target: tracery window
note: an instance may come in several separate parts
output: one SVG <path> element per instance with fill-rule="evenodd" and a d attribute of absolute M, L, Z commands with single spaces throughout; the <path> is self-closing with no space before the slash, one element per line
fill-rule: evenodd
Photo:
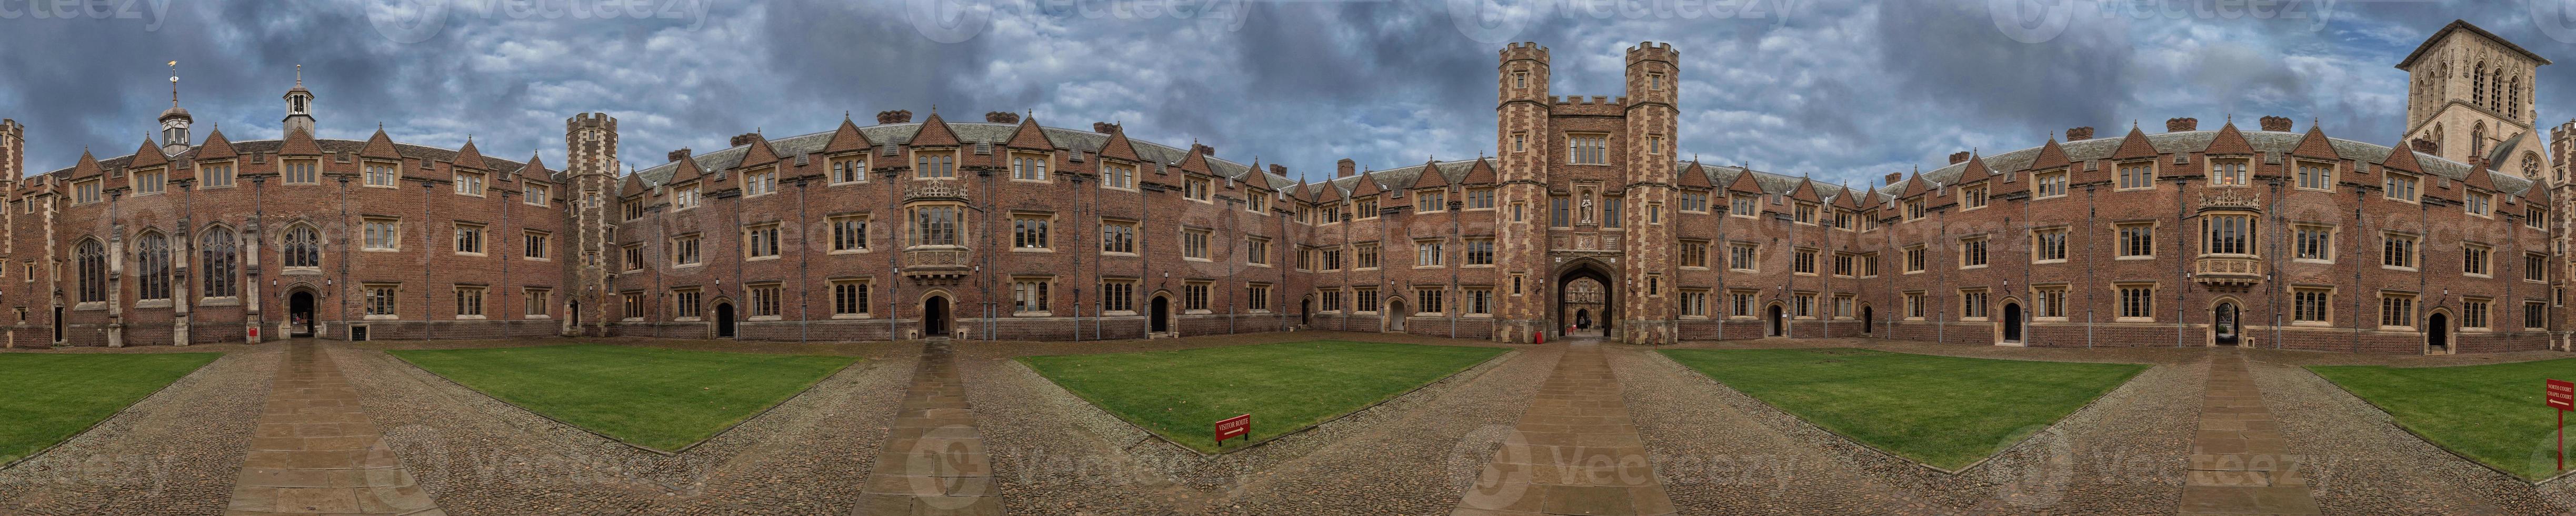
<path fill-rule="evenodd" d="M 165 300 L 171 297 L 170 280 L 170 258 L 168 254 L 168 239 L 162 234 L 156 232 L 146 234 L 138 240 L 136 253 L 140 272 L 138 287 L 138 300 Z"/>
<path fill-rule="evenodd" d="M 87 239 L 78 244 L 77 253 L 77 262 L 80 271 L 77 302 L 98 302 L 106 300 L 106 273 L 105 252 L 103 244 L 94 239 Z"/>
<path fill-rule="evenodd" d="M 235 272 L 238 242 L 234 232 L 225 227 L 216 227 L 204 233 L 199 247 L 202 251 L 202 297 L 236 297 Z"/>
<path fill-rule="evenodd" d="M 298 225 L 287 230 L 283 242 L 283 266 L 290 268 L 303 268 L 320 267 L 320 240 L 318 231 L 310 226 Z"/>

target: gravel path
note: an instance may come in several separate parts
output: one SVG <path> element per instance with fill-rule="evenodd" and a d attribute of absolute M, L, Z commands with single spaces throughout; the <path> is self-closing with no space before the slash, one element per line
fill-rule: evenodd
<path fill-rule="evenodd" d="M 2253 351 L 2247 356 L 2250 366 L 2294 453 L 2305 457 L 2304 472 L 2321 508 L 2325 514 L 2530 514 L 2576 514 L 2576 482 L 2564 479 L 2539 487 L 2458 457 L 2394 425 L 2392 417 L 2300 366 L 2311 364 L 2359 364 L 2450 365 L 2567 357 L 2565 353 L 2499 355 L 2476 357 L 2410 357 L 2418 360 L 2282 351 Z"/>
<path fill-rule="evenodd" d="M 876 347 L 887 354 L 836 373 L 802 394 L 686 452 L 668 456 L 636 449 L 535 415 L 430 374 L 376 350 L 340 348 L 332 352 L 366 396 L 366 409 L 385 430 L 387 438 L 449 513 L 463 515 L 594 514 L 845 514 L 853 509 L 913 367 L 918 344 Z"/>
<path fill-rule="evenodd" d="M 1629 403 L 1667 491 L 1683 514 L 2172 514 L 2176 505 L 2206 366 L 2195 350 L 2054 350 L 1962 346 L 1849 339 L 1802 339 L 1686 344 L 1696 348 L 1807 347 L 1857 347 L 1913 353 L 2035 360 L 2150 363 L 2157 365 L 2088 406 L 1992 458 L 1951 475 L 1856 444 L 1728 388 L 1647 348 L 1622 346 L 1610 358 L 1627 387 Z"/>
<path fill-rule="evenodd" d="M 90 430 L 43 454 L 0 471 L 0 514 L 57 515 L 155 515 L 214 514 L 223 512 L 250 443 L 284 347 L 196 346 L 147 348 L 139 352 L 229 352 Z M 97 348 L 64 350 L 60 352 L 113 352 Z"/>

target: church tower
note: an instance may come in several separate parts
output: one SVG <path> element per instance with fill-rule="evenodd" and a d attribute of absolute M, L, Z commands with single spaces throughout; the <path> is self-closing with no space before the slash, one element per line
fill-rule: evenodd
<path fill-rule="evenodd" d="M 1619 296 L 1620 340 L 1634 344 L 1663 344 L 1676 342 L 1674 325 L 1675 227 L 1671 214 L 1676 162 L 1672 139 L 1677 129 L 1678 55 L 1668 43 L 1643 42 L 1626 50 L 1625 134 L 1627 185 L 1624 197 L 1628 207 L 1621 215 L 1628 234 L 1623 242 L 1622 292 Z"/>
<path fill-rule="evenodd" d="M 2492 170 L 2548 181 L 2544 173 L 2549 167 L 2540 133 L 2536 129 L 2536 68 L 2551 61 L 2464 21 L 2453 21 L 2427 39 L 2395 67 L 2409 73 L 2407 142 L 2429 142 L 2432 154 L 2461 163 L 2482 163 Z"/>
<path fill-rule="evenodd" d="M 1505 342 L 1532 342 L 1534 334 L 1547 330 L 1546 314 L 1554 292 L 1553 266 L 1547 262 L 1548 231 L 1541 221 L 1549 196 L 1546 167 L 1549 159 L 1552 100 L 1549 91 L 1549 50 L 1534 43 L 1513 43 L 1501 51 L 1498 72 L 1497 147 L 1499 160 L 1496 221 L 1496 266 L 1509 275 L 1501 279 L 1496 339 Z"/>

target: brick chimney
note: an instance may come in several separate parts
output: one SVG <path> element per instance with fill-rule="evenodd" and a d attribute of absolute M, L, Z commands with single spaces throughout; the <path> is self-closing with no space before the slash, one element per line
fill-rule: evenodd
<path fill-rule="evenodd" d="M 2183 118 L 2172 118 L 2167 121 L 2166 127 L 2168 132 L 2172 132 L 2193 131 L 2197 130 L 2197 118 L 2181 117 Z"/>
<path fill-rule="evenodd" d="M 2413 149 L 2418 152 L 2428 154 L 2438 154 L 2438 143 L 2427 138 L 2422 138 L 2418 137 L 2410 142 Z"/>
<path fill-rule="evenodd" d="M 1192 145 L 1197 152 L 1211 158 L 1215 157 L 1216 153 L 1214 147 L 1205 145 L 1195 144 Z"/>
<path fill-rule="evenodd" d="M 753 133 L 745 133 L 735 136 L 730 139 L 729 146 L 734 147 L 744 146 L 761 139 L 761 135 L 755 132 Z"/>
<path fill-rule="evenodd" d="M 2260 119 L 2260 128 L 2265 131 L 2287 132 L 2292 130 L 2293 125 L 2290 118 L 2279 116 L 2265 116 Z"/>
<path fill-rule="evenodd" d="M 1336 177 L 1353 177 L 1356 173 L 1355 161 L 1345 158 L 1337 161 L 1337 173 Z"/>
<path fill-rule="evenodd" d="M 688 148 L 684 148 L 676 150 L 670 151 L 667 156 L 669 162 L 677 162 L 681 160 L 690 158 L 693 154 L 692 150 Z"/>
<path fill-rule="evenodd" d="M 1902 173 L 1895 173 L 1891 172 L 1884 176 L 1885 184 L 1892 185 L 1901 180 L 1902 178 Z"/>
<path fill-rule="evenodd" d="M 882 111 L 877 114 L 877 122 L 880 124 L 893 124 L 908 123 L 912 120 L 913 113 L 908 110 L 891 110 L 887 111 Z"/>
<path fill-rule="evenodd" d="M 2089 126 L 2077 127 L 2066 130 L 2065 135 L 2067 140 L 2071 142 L 2076 141 L 2093 139 L 2094 135 L 2094 128 Z"/>
<path fill-rule="evenodd" d="M 1095 132 L 1104 134 L 1115 133 L 1120 129 L 1120 125 L 1107 122 L 1094 122 L 1093 127 Z"/>
<path fill-rule="evenodd" d="M 993 111 L 985 114 L 986 122 L 1008 124 L 1017 124 L 1020 120 L 1020 114 L 1004 111 Z"/>
<path fill-rule="evenodd" d="M 1288 169 L 1284 165 L 1276 164 L 1272 164 L 1269 168 L 1271 174 L 1281 176 L 1287 176 Z"/>
<path fill-rule="evenodd" d="M 1971 153 L 1967 151 L 1961 151 L 1953 153 L 1949 157 L 1949 164 L 1955 164 L 1964 163 L 1970 159 Z"/>

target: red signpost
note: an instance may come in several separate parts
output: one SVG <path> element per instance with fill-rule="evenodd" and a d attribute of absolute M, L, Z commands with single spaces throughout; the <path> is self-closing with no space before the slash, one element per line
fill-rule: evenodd
<path fill-rule="evenodd" d="M 2567 412 L 2576 409 L 2576 383 L 2565 380 L 2550 379 L 2546 381 L 2546 405 L 2556 411 L 2558 427 L 2556 458 L 2558 470 L 2564 471 L 2564 418 Z"/>
<path fill-rule="evenodd" d="M 1250 414 L 1243 414 L 1217 422 L 1214 426 L 1216 442 L 1221 445 L 1224 440 L 1236 437 L 1243 437 L 1248 435 Z"/>

